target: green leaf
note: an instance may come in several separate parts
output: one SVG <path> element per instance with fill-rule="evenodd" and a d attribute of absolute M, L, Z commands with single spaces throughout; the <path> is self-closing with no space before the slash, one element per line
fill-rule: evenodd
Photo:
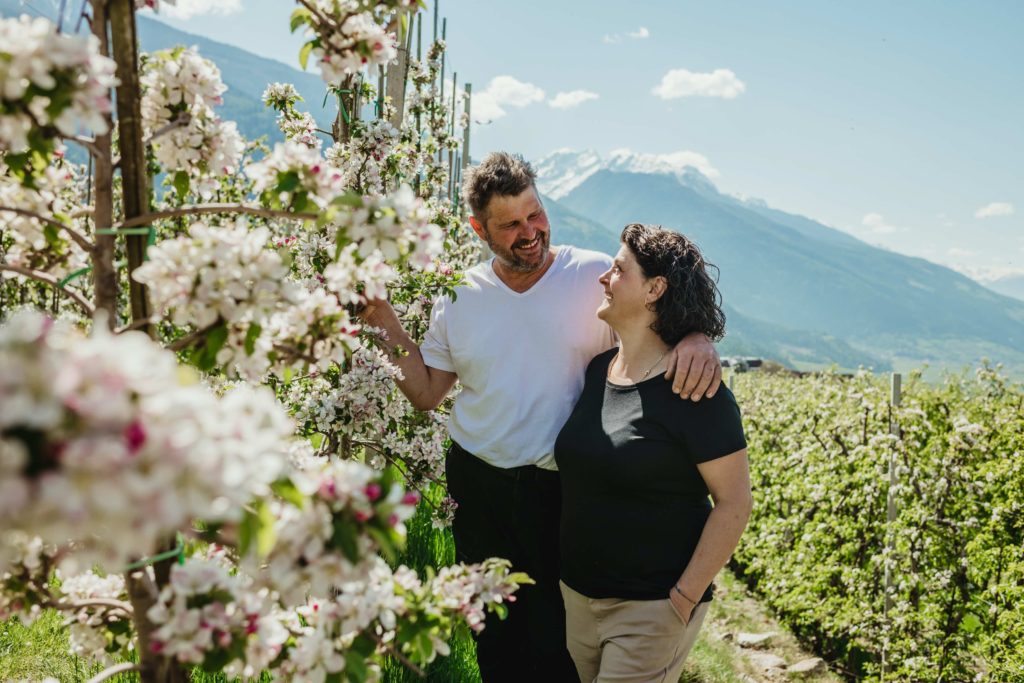
<path fill-rule="evenodd" d="M 369 526 L 365 529 L 376 543 L 380 552 L 389 563 L 393 565 L 397 563 L 397 550 L 396 545 L 385 531 L 377 527 Z"/>
<path fill-rule="evenodd" d="M 362 683 L 368 678 L 369 672 L 364 659 L 358 652 L 346 652 L 345 658 L 346 662 L 345 672 L 347 679 L 353 683 Z"/>
<path fill-rule="evenodd" d="M 333 532 L 331 540 L 331 545 L 342 550 L 347 559 L 353 563 L 357 562 L 359 558 L 357 535 L 355 525 L 342 517 L 335 517 L 333 524 Z"/>
<path fill-rule="evenodd" d="M 306 497 L 302 494 L 291 480 L 283 479 L 275 482 L 271 485 L 271 489 L 276 495 L 300 509 L 305 508 Z"/>
<path fill-rule="evenodd" d="M 179 199 L 185 198 L 188 194 L 190 187 L 190 179 L 187 172 L 179 170 L 175 175 L 173 181 L 173 185 L 177 194 Z"/>
<path fill-rule="evenodd" d="M 287 192 L 291 192 L 300 186 L 300 179 L 298 173 L 294 171 L 288 171 L 282 174 L 279 174 L 276 189 L 276 193 Z"/>
<path fill-rule="evenodd" d="M 51 224 L 47 223 L 44 226 L 44 236 L 48 244 L 55 247 L 60 245 L 61 241 L 60 239 L 59 228 Z"/>
<path fill-rule="evenodd" d="M 244 348 L 248 356 L 252 356 L 255 350 L 255 343 L 259 336 L 262 330 L 261 326 L 253 322 L 248 328 L 244 342 Z"/>
<path fill-rule="evenodd" d="M 301 47 L 299 54 L 299 63 L 303 70 L 307 70 L 307 64 L 309 56 L 313 48 L 313 42 L 308 42 Z"/>
<path fill-rule="evenodd" d="M 313 15 L 311 11 L 304 7 L 299 7 L 293 11 L 290 17 L 290 31 L 294 33 L 297 28 L 303 24 L 309 22 Z"/>

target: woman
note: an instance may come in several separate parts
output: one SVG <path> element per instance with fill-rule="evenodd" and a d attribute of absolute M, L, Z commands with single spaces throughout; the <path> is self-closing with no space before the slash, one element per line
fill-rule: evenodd
<path fill-rule="evenodd" d="M 669 350 L 687 333 L 698 330 L 714 341 L 724 334 L 724 318 L 716 286 L 699 251 L 685 236 L 659 227 L 631 224 L 622 232 L 622 246 L 610 270 L 600 277 L 606 295 L 596 314 L 616 331 L 621 345 L 594 358 L 588 367 L 583 392 L 554 446 L 563 491 L 561 521 L 561 587 L 567 615 L 567 645 L 583 683 L 677 681 L 711 601 L 713 578 L 729 559 L 750 516 L 751 500 L 746 448 L 738 407 L 730 391 L 723 386 L 713 397 L 696 403 L 677 397 L 663 375 Z"/>

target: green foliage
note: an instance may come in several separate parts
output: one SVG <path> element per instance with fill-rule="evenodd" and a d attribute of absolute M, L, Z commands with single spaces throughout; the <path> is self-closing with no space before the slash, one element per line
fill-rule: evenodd
<path fill-rule="evenodd" d="M 851 379 L 825 374 L 802 378 L 744 375 L 735 389 L 745 415 L 755 501 L 754 515 L 734 559 L 746 580 L 798 634 L 853 675 L 866 680 L 880 680 L 885 657 L 888 680 L 942 681 L 953 680 L 997 681 L 1024 680 L 1024 507 L 1020 496 L 1024 488 L 1024 387 L 1009 384 L 998 372 L 983 366 L 973 378 L 951 377 L 940 387 L 928 386 L 912 374 L 899 408 L 891 409 L 887 383 L 864 372 Z M 895 520 L 887 522 L 890 458 L 895 466 Z M 890 606 L 886 608 L 886 569 L 890 575 Z M 902 434 L 890 435 L 890 415 Z"/>

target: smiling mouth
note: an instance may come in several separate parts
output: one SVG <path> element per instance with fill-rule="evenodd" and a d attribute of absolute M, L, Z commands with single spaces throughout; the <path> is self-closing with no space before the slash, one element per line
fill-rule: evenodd
<path fill-rule="evenodd" d="M 532 241 L 518 245 L 515 249 L 521 251 L 529 251 L 539 246 L 541 242 L 539 233 Z"/>

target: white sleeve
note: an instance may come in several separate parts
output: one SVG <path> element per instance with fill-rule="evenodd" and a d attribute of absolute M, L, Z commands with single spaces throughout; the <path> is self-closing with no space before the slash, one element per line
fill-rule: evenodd
<path fill-rule="evenodd" d="M 429 326 L 419 350 L 426 365 L 446 372 L 455 372 L 454 364 L 452 359 L 448 341 L 446 311 L 450 301 L 447 296 L 440 296 L 432 308 Z"/>

